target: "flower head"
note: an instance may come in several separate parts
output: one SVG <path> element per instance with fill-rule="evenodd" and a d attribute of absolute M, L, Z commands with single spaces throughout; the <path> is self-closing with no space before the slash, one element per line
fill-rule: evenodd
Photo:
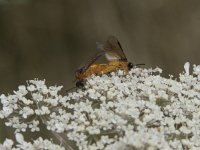
<path fill-rule="evenodd" d="M 189 62 L 184 65 L 185 72 L 180 74 L 179 79 L 173 79 L 173 75 L 169 78 L 165 78 L 161 76 L 162 69 L 158 68 L 152 69 L 134 68 L 127 74 L 121 70 L 100 76 L 93 75 L 86 79 L 86 83 L 84 89 L 78 88 L 64 96 L 57 94 L 62 88 L 56 86 L 48 88 L 43 81 L 33 80 L 28 82 L 28 87 L 22 85 L 14 95 L 1 95 L 1 102 L 3 105 L 3 110 L 1 110 L 0 117 L 8 118 L 7 125 L 15 128 L 21 131 L 31 128 L 31 131 L 39 131 L 38 126 L 39 122 L 38 118 L 42 118 L 43 123 L 46 125 L 48 130 L 59 133 L 65 134 L 67 138 L 62 140 L 69 140 L 74 141 L 79 149 L 135 149 L 200 149 L 200 115 L 199 111 L 200 103 L 200 66 L 193 65 L 193 72 L 189 73 Z M 30 122 L 26 122 L 29 117 L 34 118 Z"/>
<path fill-rule="evenodd" d="M 25 141 L 23 135 L 19 133 L 16 133 L 15 137 L 17 142 L 16 146 L 14 146 L 14 142 L 12 140 L 8 139 L 5 140 L 3 144 L 0 144 L 0 149 L 3 150 L 42 150 L 40 149 L 45 150 L 45 149 L 48 150 L 64 150 L 64 147 L 51 143 L 53 142 L 46 139 L 44 139 L 40 137 L 32 142 L 33 143 Z"/>

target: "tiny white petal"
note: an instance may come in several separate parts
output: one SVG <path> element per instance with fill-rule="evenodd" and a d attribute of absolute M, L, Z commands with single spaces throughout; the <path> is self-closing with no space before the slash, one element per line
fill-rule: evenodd
<path fill-rule="evenodd" d="M 184 65 L 184 67 L 186 75 L 190 75 L 189 74 L 190 63 L 188 62 L 187 61 Z"/>
<path fill-rule="evenodd" d="M 15 138 L 16 136 L 16 141 L 21 144 L 24 142 L 24 138 L 22 134 L 18 133 L 16 133 Z"/>

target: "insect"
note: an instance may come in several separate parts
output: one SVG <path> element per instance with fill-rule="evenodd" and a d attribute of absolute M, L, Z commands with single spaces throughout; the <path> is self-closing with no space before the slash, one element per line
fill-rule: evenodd
<path fill-rule="evenodd" d="M 104 70 L 105 69 L 107 65 L 105 64 L 94 64 L 95 61 L 103 55 L 106 53 L 104 51 L 100 51 L 98 52 L 92 57 L 83 65 L 77 69 L 75 73 L 75 77 L 77 81 L 76 83 L 76 87 L 83 87 L 84 85 L 83 80 L 89 76 L 91 76 L 93 74 L 103 74 L 102 70 Z"/>
<path fill-rule="evenodd" d="M 105 73 L 113 71 L 120 69 L 125 71 L 127 73 L 130 69 L 134 67 L 133 63 L 129 62 L 128 61 L 123 50 L 121 45 L 117 38 L 114 36 L 109 36 L 105 44 L 99 44 L 99 46 L 98 46 L 101 50 L 105 52 L 105 55 L 108 61 L 108 65 L 105 71 Z M 138 63 L 137 65 L 139 65 Z"/>
<path fill-rule="evenodd" d="M 98 48 L 101 50 L 93 56 L 89 61 L 82 66 L 77 69 L 75 73 L 76 80 L 78 80 L 76 83 L 76 87 L 83 87 L 84 85 L 83 80 L 93 74 L 95 74 L 99 75 L 104 74 L 121 69 L 128 73 L 129 70 L 135 66 L 142 65 L 144 64 L 138 64 L 134 65 L 133 63 L 129 62 L 128 61 L 123 50 L 121 45 L 117 38 L 114 36 L 109 36 L 105 44 L 99 44 L 98 42 Z M 95 61 L 103 55 L 105 55 L 108 61 L 108 63 L 106 64 L 94 64 Z"/>

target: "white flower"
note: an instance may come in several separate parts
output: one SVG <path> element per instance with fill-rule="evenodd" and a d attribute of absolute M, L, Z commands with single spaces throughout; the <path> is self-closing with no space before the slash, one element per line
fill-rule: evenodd
<path fill-rule="evenodd" d="M 178 79 L 173 79 L 172 74 L 169 78 L 165 78 L 160 75 L 162 72 L 161 68 L 151 69 L 134 68 L 126 74 L 121 70 L 100 76 L 93 75 L 86 79 L 84 89 L 78 88 L 68 93 L 64 96 L 58 94 L 63 86 L 54 86 L 46 87 L 45 82 L 37 79 L 29 81 L 27 86 L 20 86 L 18 91 L 11 95 L 6 96 L 2 94 L 0 97 L 3 107 L 0 111 L 0 117 L 7 119 L 6 125 L 15 128 L 17 132 L 29 129 L 33 132 L 40 131 L 39 126 L 41 122 L 45 124 L 48 130 L 53 131 L 54 134 L 61 134 L 67 137 L 58 139 L 63 143 L 69 139 L 75 143 L 77 148 L 82 150 L 93 149 L 105 149 L 109 150 L 114 149 L 118 150 L 135 149 L 150 149 L 148 150 L 161 149 L 165 150 L 172 149 L 200 149 L 200 93 L 200 67 L 194 64 L 192 73 L 189 70 L 191 65 L 187 62 L 184 66 L 184 73 L 181 73 Z M 16 148 L 27 149 L 58 149 L 51 142 L 39 138 L 32 143 L 24 141 L 21 135 L 17 136 L 19 146 Z"/>
<path fill-rule="evenodd" d="M 33 99 L 39 102 L 39 101 L 43 101 L 44 98 L 42 94 L 40 93 L 33 93 L 32 95 Z"/>
<path fill-rule="evenodd" d="M 35 91 L 36 89 L 36 87 L 35 86 L 31 84 L 31 85 L 28 86 L 27 89 L 28 90 L 31 92 Z"/>
<path fill-rule="evenodd" d="M 23 96 L 27 94 L 29 92 L 26 90 L 26 86 L 22 85 L 18 86 L 18 91 L 14 91 L 15 94 L 19 96 Z"/>
<path fill-rule="evenodd" d="M 41 115 L 50 114 L 50 111 L 48 107 L 44 106 L 43 105 L 40 109 L 36 109 L 35 112 L 37 115 Z"/>
<path fill-rule="evenodd" d="M 23 107 L 23 109 L 19 111 L 19 114 L 22 115 L 23 118 L 27 118 L 27 116 L 35 114 L 34 113 L 34 112 L 30 107 L 26 106 L 27 107 Z"/>
<path fill-rule="evenodd" d="M 2 143 L 4 144 L 0 144 L 0 150 L 11 150 L 14 143 L 12 140 L 8 139 L 7 139 Z"/>
<path fill-rule="evenodd" d="M 49 91 L 50 89 L 49 93 L 53 96 L 57 96 L 58 91 L 60 91 L 61 90 L 63 86 L 56 86 L 58 87 L 54 86 L 50 86 L 52 87 L 49 87 Z"/>
<path fill-rule="evenodd" d="M 10 139 L 6 139 L 3 144 L 0 144 L 0 150 L 38 150 L 42 149 L 55 150 L 64 150 L 64 147 L 51 143 L 53 142 L 46 139 L 44 140 L 40 137 L 37 139 L 33 141 L 33 143 L 25 141 L 23 135 L 19 133 L 16 133 L 15 137 L 18 144 L 14 145 L 14 142 L 11 140 Z"/>
<path fill-rule="evenodd" d="M 13 108 L 11 107 L 3 107 L 2 113 L 4 117 L 6 117 L 13 113 Z"/>
<path fill-rule="evenodd" d="M 24 139 L 22 134 L 18 133 L 16 133 L 15 138 L 16 136 L 16 141 L 21 144 L 24 142 Z"/>
<path fill-rule="evenodd" d="M 39 123 L 39 121 L 37 121 L 33 120 L 31 124 L 29 124 L 29 128 L 31 129 L 31 132 L 40 131 L 40 128 L 38 127 Z"/>
<path fill-rule="evenodd" d="M 194 74 L 199 75 L 200 75 L 200 65 L 196 66 L 195 64 L 193 70 L 194 70 Z"/>
<path fill-rule="evenodd" d="M 185 63 L 184 67 L 186 75 L 189 75 L 189 71 L 190 63 L 188 62 L 186 63 Z"/>
<path fill-rule="evenodd" d="M 26 131 L 28 127 L 30 128 L 32 132 L 40 130 L 38 126 L 41 122 L 39 118 L 41 115 L 42 122 L 44 123 L 49 119 L 47 119 L 50 114 L 57 111 L 57 105 L 60 105 L 59 102 L 60 99 L 66 99 L 59 95 L 58 96 L 58 92 L 61 90 L 62 86 L 52 86 L 48 88 L 45 84 L 45 81 L 44 81 L 36 79 L 35 80 L 31 80 L 27 82 L 28 86 L 24 86 L 24 85 L 19 86 L 17 91 L 16 92 L 15 90 L 13 95 L 9 95 L 7 96 L 3 94 L 0 97 L 0 101 L 2 105 L 2 110 L 0 110 L 0 118 L 6 118 L 7 120 L 6 125 L 15 128 L 17 132 L 22 131 Z M 37 121 L 37 125 L 35 124 Z"/>

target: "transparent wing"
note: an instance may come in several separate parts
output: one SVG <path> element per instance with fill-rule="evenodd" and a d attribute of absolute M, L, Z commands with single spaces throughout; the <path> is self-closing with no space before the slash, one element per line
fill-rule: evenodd
<path fill-rule="evenodd" d="M 109 36 L 105 44 L 103 44 L 97 43 L 98 48 L 102 50 L 103 51 L 105 51 L 105 55 L 109 62 L 110 61 L 117 60 L 121 61 L 119 60 L 127 61 L 127 59 L 124 53 L 121 45 L 117 38 L 114 36 Z"/>
<path fill-rule="evenodd" d="M 105 51 L 98 51 L 94 56 L 90 58 L 87 62 L 78 68 L 77 71 L 83 72 L 89 68 L 95 61 L 103 55 L 105 54 Z"/>

